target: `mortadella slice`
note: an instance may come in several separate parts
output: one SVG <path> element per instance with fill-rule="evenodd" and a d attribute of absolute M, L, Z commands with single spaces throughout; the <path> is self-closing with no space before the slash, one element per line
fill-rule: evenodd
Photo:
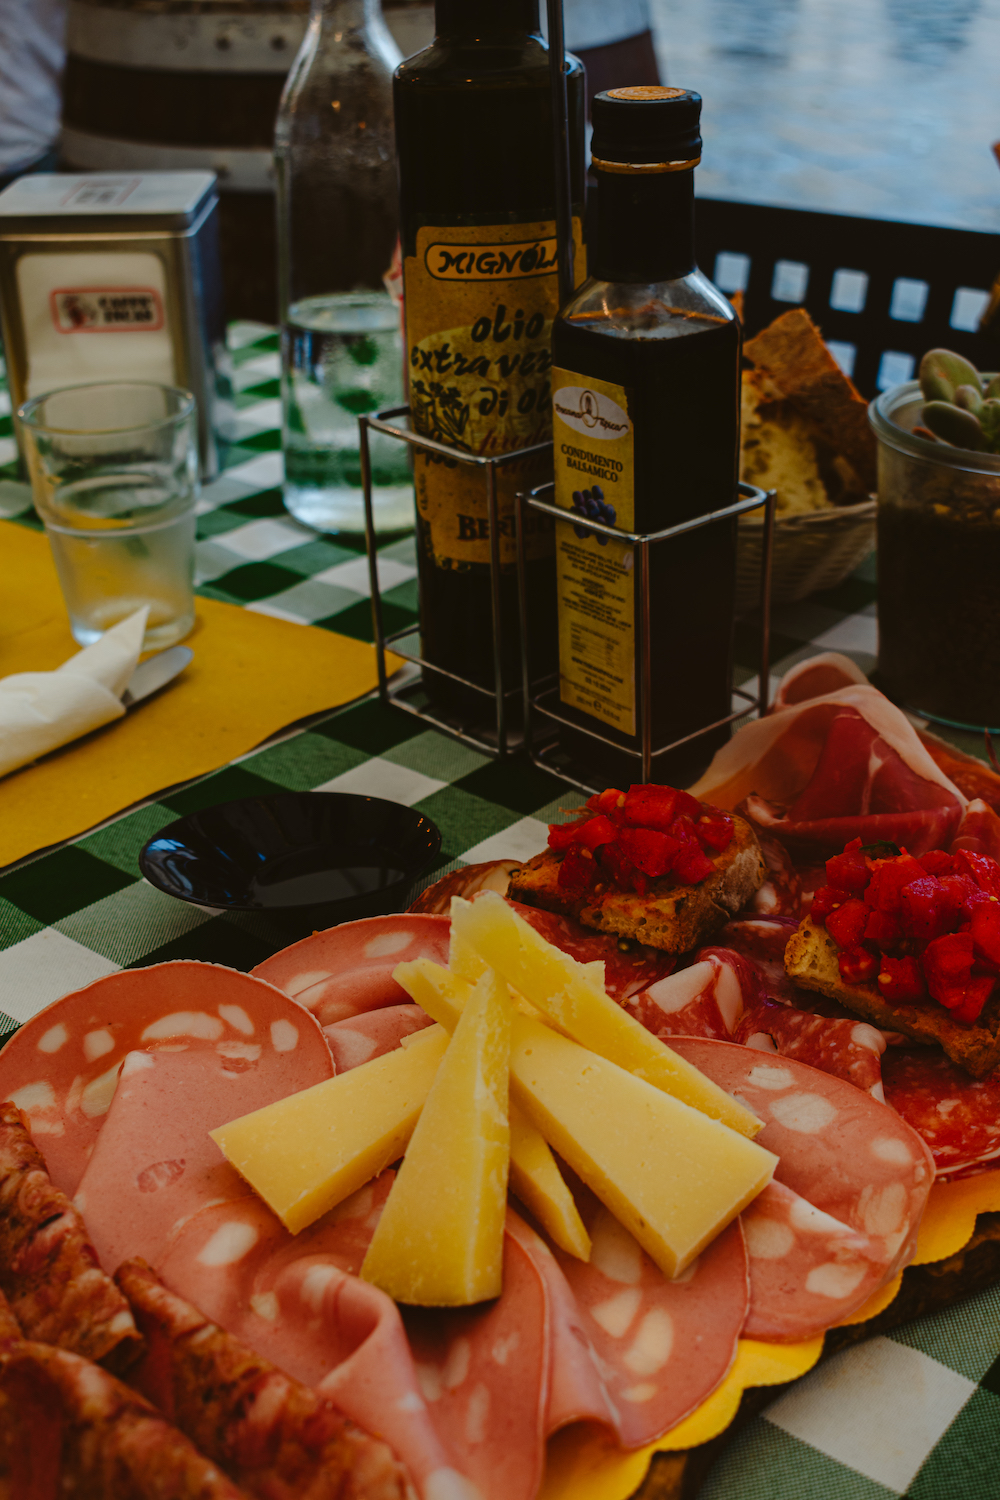
<path fill-rule="evenodd" d="M 871 1255 L 880 1259 L 884 1269 L 874 1285 L 862 1278 L 851 1294 L 845 1294 L 828 1322 L 847 1317 L 912 1258 L 920 1220 L 934 1176 L 932 1157 L 922 1139 L 896 1113 L 850 1083 L 787 1057 L 764 1054 L 732 1043 L 678 1037 L 672 1041 L 679 1053 L 766 1121 L 757 1140 L 780 1157 L 774 1179 L 844 1227 L 869 1238 Z M 829 1258 L 816 1263 L 809 1240 L 790 1248 L 787 1273 L 804 1286 L 807 1281 L 845 1284 L 838 1270 L 841 1244 L 831 1232 L 828 1238 Z M 809 1337 L 816 1329 L 815 1315 L 804 1300 L 799 1323 L 767 1304 L 767 1285 L 760 1280 L 752 1286 L 751 1317 L 784 1323 L 786 1341 Z"/>
<path fill-rule="evenodd" d="M 236 1482 L 264 1500 L 283 1494 L 308 1496 L 308 1500 L 407 1500 L 407 1475 L 384 1442 L 375 1440 L 346 1420 L 332 1401 L 303 1386 L 206 1318 L 193 1305 L 169 1291 L 145 1262 L 136 1258 L 119 1266 L 115 1280 L 128 1299 L 147 1342 L 148 1354 L 130 1375 L 130 1381 Z"/>
<path fill-rule="evenodd" d="M 338 1074 L 342 1073 L 396 1049 L 406 1037 L 433 1024 L 431 1018 L 417 1004 L 407 1004 L 386 1007 L 346 1018 L 324 1027 L 324 1031 L 333 1054 Z"/>
<path fill-rule="evenodd" d="M 23 1116 L 14 1104 L 0 1104 L 0 1286 L 25 1337 L 59 1346 L 118 1371 L 125 1369 L 140 1353 L 141 1340 L 124 1297 L 100 1267 L 81 1216 L 68 1199 L 53 1186 L 42 1157 L 30 1139 Z"/>
<path fill-rule="evenodd" d="M 447 964 L 450 921 L 446 916 L 412 913 L 361 919 L 314 934 L 269 957 L 251 971 L 252 975 L 274 985 L 316 1015 L 324 1027 L 367 1011 L 405 1004 L 409 998 L 391 976 L 396 964 L 425 956 L 440 964 Z"/>
<path fill-rule="evenodd" d="M 744 1336 L 774 1342 L 801 1340 L 818 1334 L 851 1314 L 885 1283 L 891 1259 L 887 1254 L 884 1239 L 852 1229 L 820 1210 L 776 1180 L 740 1215 L 749 1257 L 751 1298 Z"/>
<path fill-rule="evenodd" d="M 30 1119 L 32 1135 L 44 1153 L 48 1170 L 56 1187 L 71 1197 L 76 1191 L 115 1092 L 121 1064 L 129 1051 L 207 1051 L 218 1057 L 232 1079 L 249 1069 L 266 1067 L 276 1098 L 334 1075 L 330 1050 L 317 1021 L 272 985 L 222 966 L 182 960 L 112 974 L 51 1004 L 20 1029 L 0 1052 L 0 1098 L 16 1103 Z"/>
<path fill-rule="evenodd" d="M 288 1068 L 289 1053 L 277 1051 L 266 1032 L 255 1049 L 259 1056 L 233 1056 L 215 1051 L 130 1052 L 124 1060 L 118 1086 L 74 1199 L 86 1218 L 100 1262 L 111 1271 L 125 1258 L 137 1255 L 153 1260 L 173 1233 L 206 1203 L 233 1200 L 246 1196 L 247 1186 L 210 1137 L 209 1131 L 327 1078 L 333 1073 L 330 1056 L 317 1045 L 302 1051 L 295 1069 Z M 295 1018 L 303 1033 L 314 1024 L 313 1018 L 299 1010 Z M 280 1040 L 290 1042 L 291 1024 L 288 1033 L 279 1033 Z"/>
<path fill-rule="evenodd" d="M 732 1366 L 749 1305 L 747 1259 L 739 1223 L 733 1223 L 707 1247 L 680 1278 L 669 1283 L 631 1235 L 594 1199 L 581 1209 L 594 1245 L 589 1263 L 583 1263 L 559 1253 L 558 1260 L 582 1314 L 588 1340 L 596 1351 L 615 1417 L 614 1428 L 622 1446 L 629 1450 L 653 1442 L 695 1409 L 718 1387 Z"/>

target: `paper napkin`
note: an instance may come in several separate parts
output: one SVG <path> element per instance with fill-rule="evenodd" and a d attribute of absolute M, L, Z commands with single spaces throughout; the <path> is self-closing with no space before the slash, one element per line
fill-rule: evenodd
<path fill-rule="evenodd" d="M 121 699 L 141 652 L 148 610 L 146 606 L 106 632 L 99 641 L 72 656 L 55 671 L 19 673 L 0 679 L 0 777 L 40 756 L 124 715 Z"/>

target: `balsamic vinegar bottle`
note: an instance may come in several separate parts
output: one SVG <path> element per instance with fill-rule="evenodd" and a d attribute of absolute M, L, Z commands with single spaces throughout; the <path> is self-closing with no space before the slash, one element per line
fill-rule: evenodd
<path fill-rule="evenodd" d="M 499 454 L 547 440 L 551 434 L 550 335 L 558 304 L 551 96 L 547 48 L 539 32 L 538 0 L 435 0 L 435 42 L 396 69 L 394 100 L 400 184 L 409 398 L 416 430 L 478 455 Z M 485 471 L 414 450 L 422 653 L 425 659 L 492 692 L 495 686 Z M 515 692 L 520 680 L 513 496 L 549 477 L 546 460 L 517 461 L 497 471 L 501 521 L 502 609 L 501 640 L 505 691 Z M 550 663 L 554 670 L 553 533 L 534 512 L 529 540 L 532 634 L 551 641 Z M 570 58 L 567 75 L 578 279 L 583 279 L 581 228 L 584 182 L 582 65 Z M 467 721 L 494 722 L 494 703 L 438 674 L 425 672 L 425 686 L 438 707 Z"/>
<path fill-rule="evenodd" d="M 700 158 L 700 96 L 687 90 L 639 86 L 598 94 L 593 101 L 592 162 L 598 181 L 596 231 L 589 245 L 591 278 L 561 311 L 552 330 L 556 504 L 632 532 L 653 532 L 734 503 L 738 483 L 741 331 L 731 306 L 695 267 L 693 169 Z M 654 751 L 730 714 L 737 524 L 726 520 L 650 547 L 652 747 Z M 638 590 L 633 547 L 598 537 L 580 523 L 558 523 L 556 527 L 560 694 L 562 715 L 627 749 L 639 750 Z M 563 728 L 562 748 L 585 769 L 617 784 L 641 780 L 640 763 Z M 729 735 L 727 726 L 653 762 L 653 780 L 684 785 Z"/>

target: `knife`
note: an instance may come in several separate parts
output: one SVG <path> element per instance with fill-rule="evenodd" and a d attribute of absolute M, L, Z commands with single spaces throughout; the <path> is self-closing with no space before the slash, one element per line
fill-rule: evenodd
<path fill-rule="evenodd" d="M 193 660 L 193 650 L 182 645 L 177 645 L 150 658 L 136 667 L 121 698 L 122 705 L 127 711 L 167 684 Z"/>

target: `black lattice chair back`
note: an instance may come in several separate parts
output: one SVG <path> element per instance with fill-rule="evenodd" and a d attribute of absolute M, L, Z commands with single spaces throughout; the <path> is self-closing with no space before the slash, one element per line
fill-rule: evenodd
<path fill-rule="evenodd" d="M 1000 266 L 1000 235 L 699 198 L 697 210 L 698 257 L 701 268 L 725 293 L 744 290 L 746 332 L 754 334 L 791 306 L 804 305 L 819 326 L 835 357 L 866 397 L 912 377 L 924 351 L 942 345 L 964 355 L 984 371 L 1000 369 L 1000 338 L 975 330 Z"/>

